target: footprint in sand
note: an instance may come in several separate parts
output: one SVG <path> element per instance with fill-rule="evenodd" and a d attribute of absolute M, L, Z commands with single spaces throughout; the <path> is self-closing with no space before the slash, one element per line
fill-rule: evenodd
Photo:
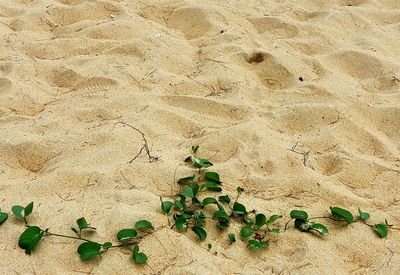
<path fill-rule="evenodd" d="M 212 29 L 212 23 L 208 20 L 206 11 L 199 8 L 194 8 L 191 7 L 187 8 L 181 8 L 173 11 L 169 17 L 167 23 L 168 27 L 180 30 L 187 39 L 194 39 L 203 36 Z"/>
<path fill-rule="evenodd" d="M 298 35 L 300 31 L 299 31 L 298 27 L 283 20 L 277 17 L 269 16 L 264 17 L 260 17 L 252 18 L 248 19 L 254 26 L 260 35 L 261 34 L 268 33 L 275 37 L 280 39 L 287 38 L 292 38 Z"/>
<path fill-rule="evenodd" d="M 357 80 L 364 88 L 368 93 L 393 93 L 399 91 L 400 83 L 395 77 L 394 71 L 396 70 L 396 66 L 375 56 L 371 54 L 354 51 L 342 51 L 331 55 L 327 58 L 333 65 L 339 67 L 341 71 L 346 73 Z"/>
<path fill-rule="evenodd" d="M 273 56 L 270 54 L 262 52 L 256 52 L 249 55 L 245 55 L 246 62 L 254 66 L 255 71 L 261 82 L 267 87 L 271 89 L 283 89 L 287 88 L 291 86 L 295 83 L 295 76 L 283 65 Z"/>
<path fill-rule="evenodd" d="M 54 69 L 49 73 L 48 77 L 48 81 L 52 84 L 58 87 L 63 88 L 67 88 L 72 91 L 86 90 L 87 93 L 93 94 L 114 88 L 118 85 L 117 81 L 109 78 L 101 77 L 86 77 L 79 74 L 73 70 L 62 67 L 63 68 Z"/>

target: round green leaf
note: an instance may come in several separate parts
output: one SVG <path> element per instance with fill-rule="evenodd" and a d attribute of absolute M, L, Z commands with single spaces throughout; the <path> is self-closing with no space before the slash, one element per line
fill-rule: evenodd
<path fill-rule="evenodd" d="M 243 215 L 247 214 L 247 212 L 245 206 L 237 202 L 235 202 L 233 206 L 233 213 L 237 215 Z"/>
<path fill-rule="evenodd" d="M 232 244 L 232 243 L 236 242 L 236 239 L 235 234 L 231 233 L 229 235 L 228 233 L 228 238 L 230 243 Z"/>
<path fill-rule="evenodd" d="M 193 174 L 193 176 L 182 178 L 178 180 L 178 184 L 182 185 L 189 184 L 194 181 L 195 176 Z"/>
<path fill-rule="evenodd" d="M 183 189 L 183 193 L 187 196 L 191 198 L 195 198 L 195 196 L 193 188 L 189 187 L 187 187 Z"/>
<path fill-rule="evenodd" d="M 206 190 L 218 192 L 222 191 L 222 188 L 217 185 L 217 183 L 213 182 L 207 182 L 205 183 L 200 186 L 200 190 L 206 189 Z"/>
<path fill-rule="evenodd" d="M 37 245 L 41 239 L 44 233 L 44 231 L 43 230 L 36 226 L 30 226 L 22 233 L 19 239 L 18 243 L 20 248 L 24 249 L 26 254 L 31 254 L 32 251 Z"/>
<path fill-rule="evenodd" d="M 111 247 L 112 245 L 112 243 L 110 242 L 106 242 L 103 244 L 103 248 L 107 249 Z"/>
<path fill-rule="evenodd" d="M 361 220 L 366 220 L 370 218 L 370 214 L 366 212 L 361 211 L 359 207 L 358 210 L 360 217 Z"/>
<path fill-rule="evenodd" d="M 283 217 L 281 216 L 283 215 L 272 215 L 268 220 L 266 223 L 268 225 L 270 225 L 277 220 Z"/>
<path fill-rule="evenodd" d="M 78 247 L 77 251 L 80 256 L 81 260 L 85 261 L 88 260 L 89 260 L 98 255 L 100 255 L 105 251 L 101 251 L 101 244 L 100 244 L 96 242 L 84 242 Z"/>
<path fill-rule="evenodd" d="M 300 210 L 292 210 L 290 213 L 291 218 L 293 219 L 297 219 L 303 221 L 307 221 L 308 217 L 308 216 L 307 212 Z"/>
<path fill-rule="evenodd" d="M 210 204 L 218 204 L 217 200 L 215 198 L 211 197 L 206 197 L 208 198 L 203 199 L 202 204 L 201 202 L 202 206 L 206 206 Z"/>
<path fill-rule="evenodd" d="M 23 207 L 19 205 L 16 205 L 12 207 L 12 211 L 15 217 L 19 218 L 23 218 L 24 217 L 23 210 L 24 212 L 24 207 Z"/>
<path fill-rule="evenodd" d="M 8 214 L 4 212 L 0 212 L 0 225 L 6 221 L 8 217 Z"/>
<path fill-rule="evenodd" d="M 219 174 L 215 172 L 206 172 L 205 175 L 205 179 L 212 182 L 219 184 L 222 183 L 220 180 Z"/>
<path fill-rule="evenodd" d="M 177 219 L 176 218 L 175 224 L 177 229 L 182 231 L 187 229 L 187 221 L 185 217 L 182 216 Z"/>
<path fill-rule="evenodd" d="M 263 226 L 266 222 L 266 216 L 263 214 L 257 214 L 255 218 L 255 224 L 259 227 Z"/>
<path fill-rule="evenodd" d="M 335 217 L 342 218 L 346 220 L 346 222 L 350 224 L 350 223 L 354 222 L 354 218 L 352 214 L 348 211 L 342 208 L 336 207 L 331 207 L 330 209 L 333 216 Z"/>
<path fill-rule="evenodd" d="M 245 226 L 244 228 L 243 226 L 240 232 L 240 234 L 243 239 L 247 239 L 248 238 L 252 235 L 254 231 L 249 227 Z"/>
<path fill-rule="evenodd" d="M 217 223 L 217 227 L 222 230 L 223 230 L 229 227 L 229 221 L 223 220 L 221 220 Z"/>
<path fill-rule="evenodd" d="M 320 234 L 322 235 L 320 236 L 327 236 L 329 235 L 329 231 L 328 230 L 324 225 L 317 223 L 313 224 L 311 224 L 310 229 L 312 229 L 316 231 Z"/>
<path fill-rule="evenodd" d="M 214 211 L 213 218 L 219 220 L 223 220 L 229 222 L 230 219 L 226 212 L 223 210 L 219 210 L 215 212 Z"/>
<path fill-rule="evenodd" d="M 79 228 L 80 230 L 81 228 L 81 230 L 86 228 L 90 226 L 89 225 L 84 217 L 77 219 L 76 222 Z"/>
<path fill-rule="evenodd" d="M 375 228 L 380 237 L 383 238 L 387 237 L 388 233 L 388 229 L 386 225 L 382 224 L 375 224 Z"/>
<path fill-rule="evenodd" d="M 162 201 L 161 199 L 161 207 L 162 211 L 164 214 L 168 214 L 170 211 L 173 205 L 173 203 L 169 201 Z"/>
<path fill-rule="evenodd" d="M 30 203 L 25 207 L 23 211 L 23 215 L 24 217 L 28 217 L 32 212 L 33 211 L 33 207 L 34 203 L 32 202 Z"/>
<path fill-rule="evenodd" d="M 206 231 L 202 228 L 197 226 L 193 226 L 195 227 L 192 227 L 192 231 L 203 241 L 206 239 L 207 235 Z"/>
<path fill-rule="evenodd" d="M 129 239 L 134 238 L 137 236 L 137 231 L 134 229 L 121 229 L 117 234 L 117 239 L 121 241 L 124 241 Z"/>
<path fill-rule="evenodd" d="M 229 196 L 227 195 L 223 195 L 225 196 L 220 196 L 218 197 L 219 201 L 224 202 L 228 204 L 229 204 L 231 200 Z"/>
<path fill-rule="evenodd" d="M 144 220 L 140 220 L 135 223 L 135 228 L 139 230 L 148 229 L 152 229 L 153 227 L 152 223 L 150 221 Z"/>
<path fill-rule="evenodd" d="M 254 250 L 258 250 L 264 247 L 268 246 L 268 242 L 264 241 L 266 242 L 262 242 L 255 240 L 249 240 L 248 243 L 249 247 Z"/>
<path fill-rule="evenodd" d="M 144 253 L 140 252 L 136 253 L 133 253 L 132 257 L 135 263 L 138 264 L 144 264 L 146 263 L 148 258 Z"/>
<path fill-rule="evenodd" d="M 213 162 L 212 164 L 209 160 L 205 159 L 199 159 L 198 162 L 196 162 L 195 166 L 198 168 L 207 168 L 211 166 L 213 166 Z"/>
<path fill-rule="evenodd" d="M 296 219 L 294 225 L 295 223 L 295 227 L 299 230 L 303 232 L 306 232 L 310 230 L 312 224 L 313 224 L 312 222 L 304 221 L 300 219 Z"/>

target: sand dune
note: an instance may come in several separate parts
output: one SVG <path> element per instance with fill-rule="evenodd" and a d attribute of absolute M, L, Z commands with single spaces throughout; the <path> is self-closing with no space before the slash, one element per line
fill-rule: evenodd
<path fill-rule="evenodd" d="M 41 0 L 0 0 L 0 172 L 1 208 L 8 211 L 14 204 L 36 203 L 32 222 L 65 234 L 77 218 L 84 216 L 98 228 L 96 239 L 110 239 L 118 229 L 145 217 L 157 226 L 168 225 L 159 208 L 159 196 L 172 196 L 177 189 L 173 177 L 187 176 L 190 170 L 182 163 L 192 145 L 200 144 L 202 155 L 213 161 L 224 182 L 227 192 L 233 194 L 238 185 L 247 189 L 242 199 L 248 206 L 269 214 L 278 213 L 287 215 L 292 208 L 302 208 L 314 215 L 322 215 L 332 204 L 356 211 L 358 206 L 372 213 L 374 223 L 385 220 L 400 225 L 400 57 L 400 0 L 281 0 L 215 1 Z M 258 253 L 250 252 L 241 241 L 230 247 L 225 235 L 220 233 L 210 224 L 208 241 L 200 244 L 191 233 L 183 234 L 166 228 L 147 238 L 140 246 L 149 256 L 148 265 L 138 267 L 132 263 L 128 254 L 116 251 L 104 255 L 102 261 L 80 262 L 76 253 L 76 242 L 47 238 L 32 256 L 26 256 L 16 243 L 23 226 L 11 217 L 0 229 L 2 233 L 0 271 L 4 274 L 260 274 L 349 274 L 396 274 L 400 273 L 399 234 L 394 231 L 384 241 L 362 224 L 352 224 L 344 231 L 339 225 L 329 224 L 331 235 L 324 240 L 293 230 L 286 231 L 272 240 L 269 249 Z M 143 156 L 128 164 L 142 146 L 140 135 L 126 127 L 113 124 L 120 121 L 134 125 L 146 134 L 154 154 L 161 158 L 152 164 Z M 309 152 L 307 160 L 287 150 L 297 143 L 298 151 Z M 207 252 L 207 242 L 212 243 L 212 250 Z"/>

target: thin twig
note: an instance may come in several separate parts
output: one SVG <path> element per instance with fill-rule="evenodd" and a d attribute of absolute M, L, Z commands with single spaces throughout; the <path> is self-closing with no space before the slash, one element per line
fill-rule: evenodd
<path fill-rule="evenodd" d="M 143 150 L 145 150 L 150 162 L 151 163 L 160 159 L 158 158 L 160 157 L 151 155 L 150 149 L 149 149 L 147 140 L 143 132 L 141 131 L 137 128 L 127 123 L 123 122 L 116 122 L 113 128 L 118 124 L 123 124 L 121 125 L 127 126 L 136 131 L 140 133 L 142 137 L 144 143 L 140 150 L 136 155 L 136 156 L 129 161 L 129 165 L 130 164 L 138 158 L 141 154 Z"/>
<path fill-rule="evenodd" d="M 296 151 L 296 148 L 298 144 L 298 142 L 296 142 L 296 143 L 292 148 L 288 148 L 288 150 L 295 153 L 303 156 L 303 163 L 305 167 L 306 165 L 306 163 L 310 152 L 300 152 Z"/>

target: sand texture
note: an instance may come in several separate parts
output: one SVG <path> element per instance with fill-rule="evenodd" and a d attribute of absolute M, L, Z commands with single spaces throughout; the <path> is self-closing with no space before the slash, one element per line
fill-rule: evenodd
<path fill-rule="evenodd" d="M 140 246 L 149 257 L 148 265 L 135 266 L 128 251 L 116 250 L 104 255 L 101 261 L 81 262 L 76 252 L 77 241 L 47 237 L 29 257 L 16 244 L 24 225 L 12 217 L 0 227 L 0 274 L 362 274 L 400 274 L 400 244 L 398 231 L 391 231 L 387 239 L 381 239 L 369 228 L 358 222 L 347 227 L 325 220 L 332 233 L 325 239 L 291 229 L 272 238 L 268 249 L 258 253 L 250 252 L 242 241 L 229 245 L 226 234 L 241 230 L 237 224 L 221 234 L 212 222 L 208 223 L 208 240 L 200 243 L 192 232 L 182 233 L 169 229 L 166 218 L 161 214 L 159 197 L 173 196 L 178 189 L 174 179 L 191 175 L 192 169 L 183 162 L 193 144 L 200 144 L 200 155 L 211 160 L 224 183 L 224 191 L 233 196 L 238 185 L 247 189 L 240 199 L 249 209 L 257 209 L 266 214 L 283 214 L 282 227 L 291 209 L 304 209 L 314 216 L 327 215 L 330 206 L 340 206 L 357 212 L 357 206 L 372 214 L 371 223 L 385 220 L 400 226 L 400 0 L 206 0 L 202 1 L 122 0 L 0 0 L 0 207 L 9 213 L 12 205 L 36 202 L 30 222 L 66 235 L 76 219 L 85 216 L 98 230 L 92 239 L 101 241 L 114 240 L 117 229 L 132 226 L 137 219 L 148 219 L 162 229 L 145 239 Z M 152 163 L 143 155 L 129 164 L 142 145 L 141 135 L 116 121 L 132 124 L 145 134 L 153 154 L 161 159 Z M 307 158 L 287 150 L 296 144 L 297 151 L 309 154 Z M 208 252 L 207 243 L 214 245 Z"/>

